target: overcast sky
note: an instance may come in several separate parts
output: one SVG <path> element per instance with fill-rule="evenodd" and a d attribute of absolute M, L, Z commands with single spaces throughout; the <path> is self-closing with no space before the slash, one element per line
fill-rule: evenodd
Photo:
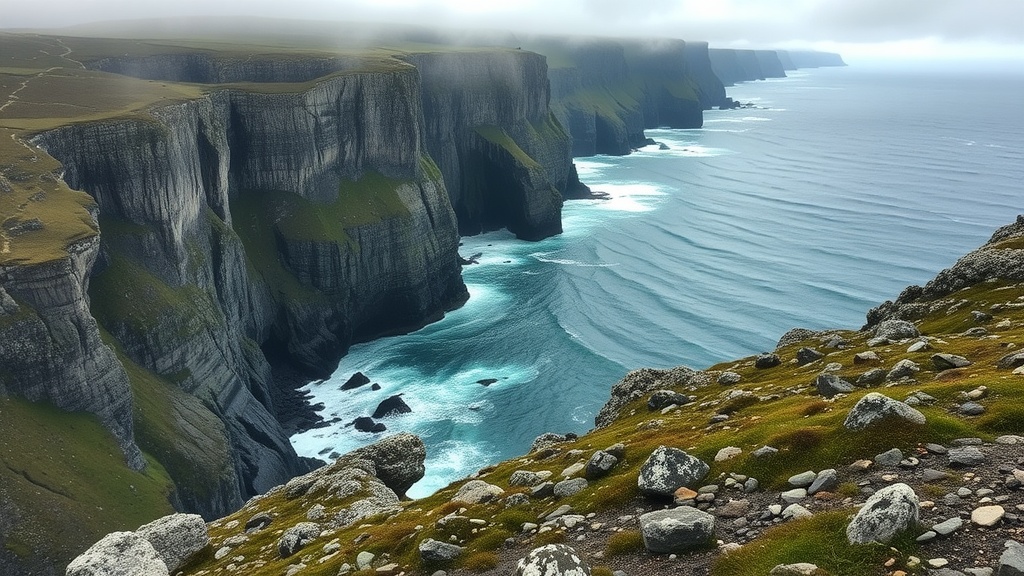
<path fill-rule="evenodd" d="M 173 16 L 236 15 L 322 20 L 368 20 L 456 26 L 480 26 L 530 31 L 581 34 L 673 37 L 708 41 L 720 47 L 809 47 L 839 51 L 850 60 L 882 55 L 912 58 L 962 56 L 986 58 L 1000 55 L 1024 61 L 1024 0 L 496 0 L 167 0 L 156 3 L 134 0 L 0 0 L 0 28 L 31 27 L 55 27 L 99 21 Z"/>

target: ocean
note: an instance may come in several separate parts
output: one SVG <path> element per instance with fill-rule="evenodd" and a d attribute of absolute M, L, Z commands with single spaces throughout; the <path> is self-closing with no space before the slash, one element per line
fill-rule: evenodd
<path fill-rule="evenodd" d="M 610 199 L 568 201 L 563 212 L 564 234 L 538 242 L 524 242 L 503 231 L 463 239 L 462 256 L 482 255 L 462 272 L 472 297 L 465 306 L 415 333 L 354 345 L 330 380 L 308 386 L 326 420 L 339 418 L 341 423 L 296 435 L 291 440 L 300 455 L 325 457 L 373 442 L 378 436 L 343 426 L 358 416 L 369 415 L 383 398 L 400 393 L 413 412 L 383 419 L 389 432 L 412 431 L 427 444 L 426 476 L 408 494 L 423 497 L 487 465 L 525 453 L 536 436 L 546 431 L 583 433 L 589 429 L 611 386 L 633 368 L 686 366 L 699 368 L 769 350 L 790 327 L 859 329 L 867 310 L 913 284 L 923 284 L 1024 210 L 1024 70 L 999 74 L 944 71 L 873 70 L 850 67 L 795 71 L 789 78 L 746 83 L 727 89 L 730 96 L 753 107 L 727 111 L 706 111 L 702 130 L 647 130 L 647 135 L 669 147 L 650 146 L 625 157 L 577 158 L 581 180 Z M 340 391 L 338 386 L 359 370 L 382 388 Z"/>

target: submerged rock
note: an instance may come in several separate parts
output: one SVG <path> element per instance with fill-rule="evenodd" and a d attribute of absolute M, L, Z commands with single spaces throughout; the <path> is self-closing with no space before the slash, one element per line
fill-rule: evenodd
<path fill-rule="evenodd" d="M 402 394 L 398 394 L 389 397 L 382 401 L 377 407 L 371 416 L 372 418 L 377 419 L 389 416 L 407 413 L 411 413 L 412 409 L 401 399 Z"/>

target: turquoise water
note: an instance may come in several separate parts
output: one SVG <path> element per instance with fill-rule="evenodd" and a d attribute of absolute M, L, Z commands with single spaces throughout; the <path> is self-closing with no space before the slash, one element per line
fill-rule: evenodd
<path fill-rule="evenodd" d="M 611 386 L 630 369 L 685 364 L 697 368 L 773 348 L 779 336 L 790 328 L 859 328 L 869 307 L 897 295 L 908 284 L 923 283 L 1024 210 L 1024 114 L 1019 99 L 1024 90 L 1024 74 L 1002 78 L 953 72 L 910 75 L 842 68 L 795 72 L 790 78 L 745 84 L 729 89 L 730 96 L 757 108 L 706 112 L 703 130 L 648 130 L 648 135 L 670 147 L 666 152 L 652 146 L 627 156 L 577 159 L 581 179 L 612 198 L 566 203 L 563 235 L 536 243 L 520 242 L 504 231 L 464 239 L 463 256 L 482 253 L 479 263 L 463 270 L 472 297 L 464 307 L 416 333 L 354 346 L 331 379 L 308 389 L 326 408 L 322 416 L 347 422 L 370 413 L 383 398 L 400 392 L 413 413 L 383 419 L 390 431 L 408 430 L 420 435 L 428 445 L 427 475 L 409 494 L 420 497 L 495 461 L 522 454 L 539 433 L 588 431 Z M 338 425 L 294 436 L 293 443 L 301 455 L 346 451 L 373 441 L 375 436 Z M 342 392 L 337 389 L 354 371 L 362 371 L 383 388 Z M 486 387 L 476 382 L 490 377 L 498 381 Z"/>

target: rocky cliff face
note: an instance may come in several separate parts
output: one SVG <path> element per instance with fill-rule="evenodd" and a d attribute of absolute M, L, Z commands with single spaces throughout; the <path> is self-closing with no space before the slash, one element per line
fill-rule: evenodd
<path fill-rule="evenodd" d="M 772 50 L 755 50 L 754 53 L 757 59 L 761 73 L 765 78 L 786 78 L 785 69 L 776 51 Z"/>
<path fill-rule="evenodd" d="M 411 67 L 401 72 L 340 75 L 298 94 L 263 94 L 220 90 L 205 98 L 153 111 L 151 119 L 73 125 L 43 134 L 35 141 L 64 164 L 67 184 L 95 197 L 99 210 L 103 243 L 90 291 L 93 312 L 132 363 L 201 401 L 180 413 L 196 433 L 230 445 L 228 462 L 210 462 L 205 479 L 174 476 L 184 506 L 211 515 L 221 514 L 304 469 L 275 416 L 271 370 L 267 355 L 314 375 L 328 374 L 353 339 L 383 331 L 414 326 L 465 298 L 457 260 L 458 235 L 444 185 L 423 147 L 418 75 Z M 84 291 L 90 271 L 89 260 L 68 280 Z M 185 451 L 180 443 L 169 442 L 163 448 L 172 453 Z M 99 344 L 96 332 L 82 345 Z"/>
<path fill-rule="evenodd" d="M 702 111 L 725 101 L 724 86 L 711 70 L 706 43 L 688 43 L 677 39 L 647 43 L 628 41 L 594 40 L 571 42 L 555 39 L 542 39 L 528 47 L 545 55 L 554 63 L 549 71 L 552 93 L 552 107 L 561 123 L 571 135 L 573 155 L 582 156 L 597 154 L 627 154 L 632 149 L 647 143 L 643 129 L 656 127 L 693 128 L 702 126 Z"/>
<path fill-rule="evenodd" d="M 845 66 L 839 54 L 810 51 L 756 50 L 710 49 L 709 54 L 710 63 L 715 75 L 727 86 L 740 82 L 786 77 L 786 71 L 801 68 L 828 66 Z"/>
<path fill-rule="evenodd" d="M 406 59 L 415 65 L 422 80 L 422 95 L 427 149 L 440 168 L 463 235 L 505 227 L 521 238 L 540 239 L 561 232 L 562 193 L 579 184 L 572 169 L 569 138 L 549 110 L 550 95 L 545 58 L 537 54 L 518 50 L 412 54 Z"/>

